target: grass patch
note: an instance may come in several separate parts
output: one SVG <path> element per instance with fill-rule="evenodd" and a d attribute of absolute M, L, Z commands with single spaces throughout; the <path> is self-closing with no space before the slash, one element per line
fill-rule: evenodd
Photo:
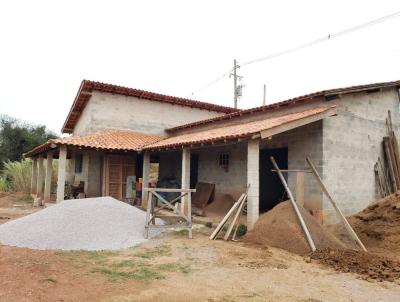
<path fill-rule="evenodd" d="M 206 222 L 205 226 L 208 228 L 212 228 L 213 226 L 212 222 Z"/>
<path fill-rule="evenodd" d="M 122 260 L 124 261 L 115 262 L 108 266 L 96 267 L 90 272 L 100 274 L 104 276 L 109 280 L 114 282 L 128 279 L 132 279 L 142 281 L 147 281 L 165 279 L 166 277 L 164 273 L 169 272 L 175 272 L 190 273 L 190 266 L 179 263 L 167 263 L 155 265 L 148 263 L 129 260 Z"/>
<path fill-rule="evenodd" d="M 143 281 L 147 281 L 154 280 L 163 279 L 166 277 L 159 272 L 146 267 L 139 267 L 133 271 L 121 271 L 104 267 L 100 267 L 92 270 L 92 273 L 97 273 L 101 274 L 111 281 L 115 282 L 127 279 L 133 279 Z"/>
<path fill-rule="evenodd" d="M 33 197 L 31 195 L 27 194 L 19 196 L 18 197 L 17 199 L 20 201 L 28 202 L 32 202 L 33 201 Z"/>
<path fill-rule="evenodd" d="M 186 264 L 183 264 L 175 262 L 176 263 L 168 263 L 160 264 L 157 266 L 159 270 L 163 271 L 172 272 L 181 272 L 186 274 L 190 272 L 190 265 Z"/>
<path fill-rule="evenodd" d="M 189 233 L 187 229 L 181 229 L 177 230 L 174 230 L 173 233 L 174 235 L 179 236 L 188 236 Z"/>
<path fill-rule="evenodd" d="M 171 254 L 171 248 L 170 246 L 166 244 L 162 244 L 153 248 L 146 248 L 144 251 L 136 253 L 133 256 L 141 258 L 148 259 L 154 258 L 160 256 L 170 256 Z"/>

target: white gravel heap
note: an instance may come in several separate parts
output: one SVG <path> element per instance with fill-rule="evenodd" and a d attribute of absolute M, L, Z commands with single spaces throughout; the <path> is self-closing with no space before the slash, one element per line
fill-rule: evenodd
<path fill-rule="evenodd" d="M 67 200 L 27 216 L 0 225 L 0 244 L 37 249 L 85 250 L 113 250 L 131 247 L 145 241 L 144 234 L 146 212 L 110 197 L 100 197 L 83 199 Z M 153 237 L 162 231 L 152 229 L 148 237 Z M 158 224 L 163 223 L 159 219 Z"/>

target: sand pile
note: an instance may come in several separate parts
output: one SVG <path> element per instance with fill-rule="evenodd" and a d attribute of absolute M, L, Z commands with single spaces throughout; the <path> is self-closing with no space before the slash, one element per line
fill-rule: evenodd
<path fill-rule="evenodd" d="M 324 264 L 333 267 L 336 271 L 356 273 L 360 275 L 363 279 L 379 281 L 388 281 L 392 282 L 400 278 L 400 262 L 368 252 L 352 250 L 338 250 L 329 248 L 322 250 L 318 250 L 311 254 L 310 255 L 311 259 L 315 259 Z"/>
<path fill-rule="evenodd" d="M 302 255 L 309 253 L 310 249 L 292 206 L 288 200 L 280 203 L 271 210 L 261 216 L 257 222 L 253 230 L 245 236 L 244 241 L 255 244 L 265 246 L 271 246 L 280 248 Z M 329 247 L 334 248 L 344 248 L 343 244 L 332 235 L 321 227 L 305 208 L 299 207 L 303 217 L 313 239 L 317 249 L 324 249 Z"/>
<path fill-rule="evenodd" d="M 349 218 L 349 222 L 353 227 L 366 247 L 368 249 L 376 251 L 397 253 L 400 257 L 400 192 L 396 192 L 388 197 L 378 200 L 362 211 L 355 215 Z"/>
<path fill-rule="evenodd" d="M 65 200 L 59 204 L 49 207 L 30 215 L 0 225 L 0 244 L 38 249 L 86 250 L 110 250 L 126 248 L 136 245 L 147 240 L 143 237 L 146 212 L 110 197 Z M 160 232 L 154 230 L 148 235 L 153 236 Z"/>

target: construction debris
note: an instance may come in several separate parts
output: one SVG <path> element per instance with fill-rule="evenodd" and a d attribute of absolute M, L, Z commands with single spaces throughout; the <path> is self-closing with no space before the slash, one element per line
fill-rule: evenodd
<path fill-rule="evenodd" d="M 357 273 L 364 279 L 371 281 L 388 281 L 392 282 L 400 278 L 400 262 L 384 257 L 373 254 L 368 252 L 352 250 L 342 250 L 327 248 L 328 249 L 318 250 L 310 254 L 311 259 L 317 260 L 322 263 L 332 267 L 337 271 L 346 272 Z"/>
<path fill-rule="evenodd" d="M 390 194 L 395 192 L 400 189 L 400 159 L 399 148 L 397 138 L 393 129 L 390 109 L 388 112 L 388 116 L 386 119 L 387 132 L 387 136 L 383 137 L 383 141 L 382 143 L 384 156 L 383 160 L 379 157 L 374 167 L 375 174 L 378 187 L 380 193 L 382 197 L 388 196 Z"/>
<path fill-rule="evenodd" d="M 226 233 L 225 232 L 224 240 L 228 240 L 233 228 L 235 225 L 237 221 L 239 216 L 243 210 L 245 203 L 247 199 L 247 194 L 249 187 L 248 185 L 246 192 L 241 195 L 237 201 L 236 201 L 228 212 L 216 228 L 209 238 L 211 240 L 215 240 L 220 232 L 223 228 L 224 226 L 231 217 L 233 217 L 231 222 Z M 236 229 L 234 235 L 235 238 L 236 233 Z"/>

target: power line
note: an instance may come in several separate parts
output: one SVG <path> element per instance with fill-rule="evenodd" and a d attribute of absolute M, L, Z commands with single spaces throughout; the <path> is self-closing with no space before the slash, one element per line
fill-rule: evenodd
<path fill-rule="evenodd" d="M 257 59 L 251 60 L 241 64 L 243 66 L 270 59 L 294 52 L 295 51 L 309 47 L 344 35 L 355 32 L 374 25 L 381 23 L 393 18 L 400 16 L 400 11 L 399 11 L 392 14 L 384 16 L 362 24 L 355 26 L 349 28 L 332 34 L 328 34 L 328 35 L 308 42 L 282 51 L 265 56 Z"/>
<path fill-rule="evenodd" d="M 245 62 L 237 66 L 244 66 L 248 65 L 262 61 L 274 58 L 294 52 L 298 50 L 306 48 L 329 40 L 351 33 L 358 31 L 363 29 L 389 20 L 400 16 L 400 11 L 375 19 L 359 25 L 354 26 L 344 30 L 313 40 L 285 50 L 281 51 L 262 57 Z M 201 91 L 216 83 L 232 72 L 233 68 L 226 72 L 222 74 L 214 80 L 205 85 L 192 93 L 192 95 Z"/>

